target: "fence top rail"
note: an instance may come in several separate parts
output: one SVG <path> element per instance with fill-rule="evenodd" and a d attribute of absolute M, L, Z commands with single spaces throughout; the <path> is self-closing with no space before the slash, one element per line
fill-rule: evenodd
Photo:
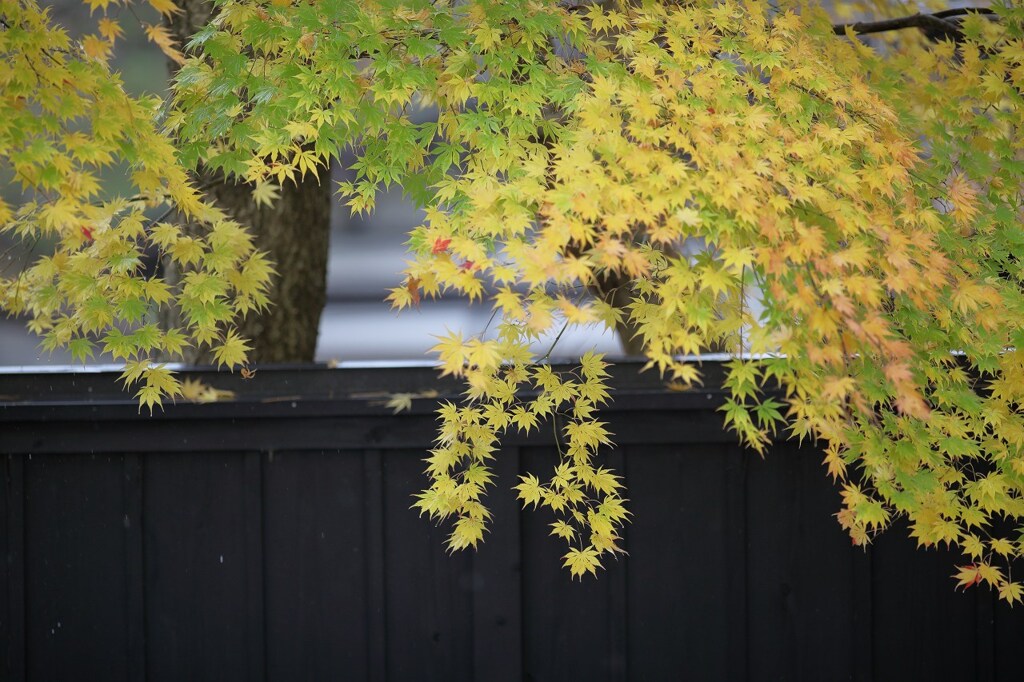
<path fill-rule="evenodd" d="M 302 405 L 302 415 L 391 414 L 386 404 L 394 394 L 411 394 L 412 404 L 409 414 L 433 413 L 439 400 L 458 400 L 464 388 L 460 380 L 440 376 L 434 365 L 389 365 L 332 367 L 311 364 L 260 367 L 251 378 L 213 368 L 179 368 L 179 379 L 197 381 L 222 393 L 218 401 L 203 404 L 185 400 L 170 401 L 153 412 L 155 419 L 244 417 L 257 418 L 296 414 L 296 405 Z M 117 367 L 110 366 L 82 371 L 0 371 L 0 422 L 68 420 L 89 421 L 129 418 L 139 412 L 133 390 L 123 390 Z M 642 371 L 643 363 L 627 359 L 613 363 L 608 381 L 611 391 L 610 411 L 675 410 L 717 408 L 723 397 L 724 361 L 718 357 L 700 362 L 703 384 L 684 391 L 669 389 L 667 380 L 653 370 Z M 573 364 L 556 364 L 558 370 L 572 371 Z"/>

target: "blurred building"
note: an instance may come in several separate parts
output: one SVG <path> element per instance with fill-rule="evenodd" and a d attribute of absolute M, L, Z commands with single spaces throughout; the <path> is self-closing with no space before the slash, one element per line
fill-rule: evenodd
<path fill-rule="evenodd" d="M 383 301 L 388 289 L 401 285 L 401 273 L 407 258 L 404 245 L 409 231 L 421 223 L 422 214 L 394 191 L 381 195 L 376 212 L 368 217 L 350 216 L 344 207 L 338 206 L 332 216 L 331 250 L 328 269 L 328 303 L 321 319 L 317 360 L 428 359 L 427 350 L 437 343 L 433 336 L 443 334 L 448 329 L 470 335 L 479 333 L 487 327 L 492 312 L 487 303 L 471 305 L 464 299 L 448 298 L 437 301 L 424 300 L 418 308 L 395 312 Z M 579 356 L 592 347 L 612 355 L 620 352 L 616 334 L 594 328 L 589 330 L 569 330 L 559 341 L 554 354 L 560 357 Z M 551 339 L 542 339 L 536 346 L 542 355 L 550 347 Z"/>

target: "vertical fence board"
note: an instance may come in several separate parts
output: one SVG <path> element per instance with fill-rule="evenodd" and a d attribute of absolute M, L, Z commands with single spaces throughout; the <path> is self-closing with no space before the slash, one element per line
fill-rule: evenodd
<path fill-rule="evenodd" d="M 1024 606 L 1019 604 L 1011 610 L 1003 603 L 997 603 L 995 609 L 993 635 L 994 662 L 993 669 L 995 680 L 1018 680 L 1021 674 L 1020 661 L 1020 653 L 1021 643 L 1024 639 Z"/>
<path fill-rule="evenodd" d="M 788 443 L 774 449 L 775 453 L 796 458 L 799 464 L 799 476 L 791 483 L 801 502 L 798 519 L 793 520 L 797 528 L 798 550 L 795 566 L 795 589 L 800 607 L 795 627 L 798 637 L 798 678 L 803 679 L 851 679 L 856 659 L 862 655 L 869 656 L 871 652 L 861 652 L 854 644 L 857 626 L 855 608 L 857 596 L 854 559 L 864 551 L 853 548 L 848 535 L 840 526 L 835 516 L 840 511 L 842 499 L 838 488 L 828 476 L 821 452 L 813 447 L 798 447 L 796 443 Z"/>
<path fill-rule="evenodd" d="M 243 560 L 245 565 L 244 578 L 245 599 L 244 606 L 245 651 L 246 659 L 244 669 L 248 680 L 266 680 L 265 616 L 264 579 L 265 556 L 263 547 L 264 525 L 263 515 L 265 510 L 262 469 L 263 459 L 260 452 L 248 452 L 243 455 L 243 482 L 242 495 L 243 515 L 245 522 L 243 533 Z"/>
<path fill-rule="evenodd" d="M 726 527 L 728 491 L 727 461 L 717 447 L 700 444 L 685 445 L 633 448 L 628 453 L 628 496 L 633 518 L 626 532 L 629 574 L 629 658 L 631 679 L 652 681 L 674 679 L 727 679 L 729 667 L 728 639 L 730 627 L 728 559 L 729 541 Z"/>
<path fill-rule="evenodd" d="M 725 468 L 725 493 L 723 498 L 725 506 L 725 563 L 724 570 L 727 589 L 727 596 L 723 603 L 727 614 L 726 647 L 727 654 L 726 677 L 731 680 L 746 679 L 748 674 L 749 653 L 748 638 L 748 561 L 747 554 L 748 536 L 747 515 L 748 511 L 747 466 L 746 452 L 735 444 L 726 448 L 721 453 Z"/>
<path fill-rule="evenodd" d="M 252 624 L 247 621 L 262 604 L 253 604 L 251 571 L 261 572 L 262 557 L 254 556 L 249 527 L 260 528 L 260 518 L 253 518 L 246 487 L 253 485 L 251 472 L 247 475 L 245 453 L 198 453 L 194 454 L 153 454 L 147 461 L 144 492 L 147 627 L 146 650 L 147 680 L 217 679 L 221 681 L 262 679 L 262 660 L 253 660 Z"/>
<path fill-rule="evenodd" d="M 365 549 L 363 536 L 364 516 L 363 467 L 357 452 L 276 452 L 264 464 L 266 618 L 268 679 L 282 682 L 291 680 L 368 679 L 367 654 Z"/>
<path fill-rule="evenodd" d="M 798 462 L 787 452 L 774 448 L 763 462 L 750 451 L 744 453 L 748 463 L 748 519 L 749 540 L 747 557 L 748 599 L 748 667 L 765 680 L 797 679 L 798 645 L 794 628 L 796 613 L 792 566 L 797 550 L 793 546 L 795 531 L 793 524 L 800 512 L 798 497 L 801 491 L 793 489 L 799 470 Z"/>
<path fill-rule="evenodd" d="M 0 573 L 3 577 L 2 588 L 3 609 L 0 616 L 4 620 L 0 626 L 0 634 L 4 639 L 1 649 L 3 657 L 0 667 L 4 678 L 13 682 L 20 682 L 25 679 L 25 628 L 26 624 L 25 601 L 24 548 L 24 457 L 20 455 L 6 455 L 4 459 L 4 496 L 0 510 L 3 515 L 3 522 L 0 526 L 4 531 L 4 537 L 0 539 L 3 549 L 3 563 L 0 567 Z"/>
<path fill-rule="evenodd" d="M 856 652 L 852 644 L 855 632 L 852 547 L 833 517 L 840 505 L 839 495 L 825 475 L 818 452 L 784 443 L 771 449 L 764 459 L 748 452 L 748 591 L 749 601 L 750 673 L 774 679 L 849 679 Z"/>
<path fill-rule="evenodd" d="M 623 682 L 628 679 L 630 662 L 629 655 L 628 601 L 630 564 L 627 560 L 627 555 L 619 557 L 608 557 L 606 561 L 616 563 L 615 569 L 607 572 L 609 605 L 608 638 L 611 660 L 609 679 L 616 682 Z M 625 454 L 625 448 L 613 448 L 607 455 L 607 465 L 621 477 L 624 484 L 628 485 L 629 475 Z M 625 550 L 625 538 L 622 543 Z M 628 531 L 624 529 L 622 535 Z"/>
<path fill-rule="evenodd" d="M 530 509 L 522 511 L 523 563 L 523 609 L 524 647 L 523 680 L 541 682 L 579 679 L 594 682 L 613 679 L 622 664 L 617 655 L 624 643 L 610 642 L 611 619 L 623 617 L 611 611 L 609 590 L 617 577 L 610 574 L 623 569 L 623 560 L 607 562 L 606 571 L 600 571 L 597 580 L 591 576 L 573 580 L 566 569 L 560 568 L 566 547 L 565 540 L 549 535 L 555 516 L 546 508 Z M 523 448 L 522 453 L 523 470 L 548 480 L 557 461 L 557 453 L 551 448 Z"/>
<path fill-rule="evenodd" d="M 384 459 L 384 510 L 385 571 L 388 680 L 434 680 L 447 681 L 472 679 L 472 600 L 473 578 L 470 550 L 450 555 L 446 553 L 444 542 L 450 528 L 448 524 L 438 525 L 410 509 L 414 495 L 426 485 L 423 460 L 425 451 L 389 451 Z"/>
<path fill-rule="evenodd" d="M 872 557 L 874 567 L 872 588 L 874 672 L 875 679 L 893 680 L 958 679 L 972 680 L 977 678 L 975 632 L 977 624 L 976 590 L 965 594 L 954 590 L 955 581 L 950 578 L 960 557 L 954 552 L 941 549 L 917 550 L 904 524 L 900 523 L 888 529 L 873 542 Z"/>
<path fill-rule="evenodd" d="M 874 679 L 873 610 L 873 561 L 870 548 L 855 551 L 851 560 L 853 575 L 852 579 L 853 607 L 852 619 L 854 631 L 852 640 L 854 655 L 852 663 L 852 678 L 858 682 L 869 682 Z"/>
<path fill-rule="evenodd" d="M 101 455 L 62 455 L 32 458 L 25 467 L 25 518 L 26 536 L 25 557 L 27 620 L 27 679 L 46 680 L 92 679 L 114 681 L 128 679 L 127 645 L 124 504 L 122 489 L 123 464 L 120 457 Z"/>
<path fill-rule="evenodd" d="M 976 625 L 976 682 L 993 682 L 995 673 L 994 603 L 997 594 L 991 592 L 987 594 L 979 593 L 976 600 L 977 606 Z"/>
<path fill-rule="evenodd" d="M 127 628 L 127 677 L 132 680 L 141 680 L 145 678 L 145 625 L 143 515 L 143 467 L 142 458 L 136 454 L 125 454 L 123 458 L 122 491 L 124 506 L 125 561 L 124 565 L 125 579 L 125 620 Z"/>
<path fill-rule="evenodd" d="M 495 486 L 490 490 L 485 501 L 493 515 L 484 543 L 472 556 L 473 638 L 473 679 L 497 682 L 522 680 L 522 614 L 520 535 L 519 512 L 521 506 L 512 487 L 518 483 L 519 453 L 518 448 L 506 447 L 498 451 L 493 467 L 496 478 Z"/>
<path fill-rule="evenodd" d="M 367 679 L 371 682 L 383 682 L 387 681 L 387 640 L 386 617 L 388 606 L 385 585 L 386 571 L 384 533 L 384 518 L 383 465 L 381 451 L 369 448 L 363 455 L 364 518 L 364 542 L 366 549 L 364 567 L 367 590 L 366 620 L 367 626 L 367 660 L 368 672 Z"/>

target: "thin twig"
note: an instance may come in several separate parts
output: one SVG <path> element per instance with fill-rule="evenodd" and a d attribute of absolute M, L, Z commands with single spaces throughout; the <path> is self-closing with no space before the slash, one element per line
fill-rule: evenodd
<path fill-rule="evenodd" d="M 553 351 L 555 348 L 570 324 L 567 320 L 555 338 L 545 355 L 541 358 L 541 362 L 549 360 Z"/>

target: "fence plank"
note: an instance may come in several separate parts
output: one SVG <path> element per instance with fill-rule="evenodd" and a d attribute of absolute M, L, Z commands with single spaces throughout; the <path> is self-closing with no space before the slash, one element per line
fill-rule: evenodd
<path fill-rule="evenodd" d="M 45 680 L 89 679 L 117 681 L 128 679 L 128 634 L 125 564 L 124 503 L 122 491 L 123 464 L 120 458 L 104 455 L 33 457 L 25 466 L 25 544 L 27 678 Z"/>
<path fill-rule="evenodd" d="M 694 679 L 727 679 L 730 668 L 729 636 L 734 614 L 729 608 L 730 578 L 728 571 L 731 544 L 728 532 L 728 462 L 715 446 L 699 443 L 630 450 L 627 454 L 629 506 L 635 517 L 626 531 L 629 575 L 629 646 L 630 679 L 643 680 Z"/>
<path fill-rule="evenodd" d="M 265 511 L 264 515 L 267 657 L 268 680 L 369 679 L 367 657 L 366 596 L 363 465 L 359 452 L 278 452 L 268 455 L 264 464 Z"/>
<path fill-rule="evenodd" d="M 489 491 L 486 501 L 493 515 L 484 543 L 472 556 L 473 638 L 473 679 L 497 682 L 522 680 L 522 610 L 519 504 L 512 486 L 517 485 L 519 470 L 519 449 L 506 446 L 497 453 L 493 468 L 496 475 L 496 487 Z"/>
<path fill-rule="evenodd" d="M 254 484 L 251 472 L 247 474 L 245 453 L 153 455 L 147 461 L 144 491 L 144 511 L 146 560 L 147 648 L 147 680 L 216 679 L 221 681 L 262 679 L 262 660 L 252 660 L 254 635 L 248 620 L 261 605 L 253 604 L 251 571 L 259 572 L 262 558 L 256 554 L 247 527 L 260 528 L 260 518 L 252 518 L 252 505 L 248 501 L 246 487 Z"/>
<path fill-rule="evenodd" d="M 387 643 L 386 615 L 388 607 L 385 585 L 386 574 L 384 532 L 384 516 L 383 465 L 381 451 L 369 448 L 363 454 L 363 480 L 365 507 L 364 541 L 366 546 L 366 555 L 364 564 L 367 593 L 366 619 L 367 625 L 367 655 L 368 679 L 372 682 L 384 682 L 388 679 L 387 660 L 388 656 Z"/>
<path fill-rule="evenodd" d="M 724 568 L 727 595 L 724 603 L 728 621 L 726 637 L 727 665 L 727 678 L 733 680 L 747 679 L 749 670 L 748 619 L 748 558 L 747 554 L 748 536 L 747 516 L 748 512 L 747 465 L 747 453 L 735 443 L 721 455 L 725 465 L 725 530 L 726 564 Z"/>
<path fill-rule="evenodd" d="M 918 550 L 908 538 L 906 526 L 900 522 L 889 529 L 873 541 L 873 642 L 875 679 L 976 679 L 978 674 L 976 663 L 978 653 L 975 633 L 977 625 L 977 590 L 961 593 L 954 590 L 955 582 L 950 578 L 960 557 L 956 553 L 944 549 Z"/>
<path fill-rule="evenodd" d="M 976 624 L 976 681 L 981 682 L 993 682 L 995 678 L 994 661 L 995 652 L 994 629 L 994 602 L 997 596 L 993 593 L 978 593 L 976 601 L 977 605 Z"/>
<path fill-rule="evenodd" d="M 385 455 L 383 484 L 384 520 L 387 652 L 389 680 L 472 680 L 472 600 L 473 578 L 470 550 L 452 555 L 445 553 L 444 542 L 449 530 L 447 525 L 438 526 L 410 509 L 414 494 L 426 485 L 422 460 L 426 451 L 392 451 Z"/>
<path fill-rule="evenodd" d="M 123 456 L 122 489 L 124 504 L 124 526 L 125 548 L 124 556 L 125 592 L 125 621 L 127 629 L 127 677 L 132 680 L 141 680 L 145 678 L 145 611 L 144 576 L 143 509 L 143 460 L 138 454 L 127 454 Z"/>
<path fill-rule="evenodd" d="M 244 579 L 245 600 L 244 605 L 245 653 L 246 657 L 244 669 L 248 680 L 266 680 L 264 573 L 265 558 L 263 544 L 263 512 L 265 508 L 263 494 L 262 455 L 258 452 L 246 452 L 243 456 L 243 479 L 242 496 L 243 516 L 245 520 L 243 533 Z"/>
<path fill-rule="evenodd" d="M 629 654 L 629 631 L 628 614 L 629 572 L 630 565 L 626 556 L 610 558 L 607 561 L 616 563 L 615 570 L 610 570 L 607 576 L 609 605 L 608 638 L 611 662 L 609 679 L 618 682 L 623 682 L 629 678 L 630 663 Z M 607 466 L 622 477 L 622 482 L 627 485 L 630 479 L 626 458 L 627 448 L 612 448 L 606 455 Z"/>
<path fill-rule="evenodd" d="M 621 651 L 623 643 L 612 643 L 609 639 L 612 629 L 610 621 L 623 615 L 612 613 L 609 590 L 617 577 L 612 574 L 623 569 L 624 560 L 607 562 L 607 571 L 599 572 L 600 578 L 587 577 L 573 580 L 566 569 L 561 568 L 561 557 L 566 551 L 565 540 L 549 535 L 554 515 L 547 509 L 529 509 L 521 513 L 523 552 L 523 642 L 524 646 L 523 679 L 532 682 L 571 680 L 599 681 L 612 679 L 622 664 L 616 652 Z M 535 474 L 542 480 L 549 479 L 557 460 L 557 453 L 551 448 L 524 448 L 522 452 L 523 470 Z"/>
<path fill-rule="evenodd" d="M 994 676 L 996 680 L 1015 680 L 1020 678 L 1020 650 L 1021 642 L 1024 637 L 1024 608 L 1020 604 L 1011 609 L 1002 603 L 997 603 L 994 612 L 994 626 L 993 645 L 995 658 L 994 663 Z"/>
<path fill-rule="evenodd" d="M 0 616 L 4 620 L 0 626 L 0 633 L 3 637 L 2 653 L 3 659 L 0 670 L 4 671 L 5 679 L 15 682 L 20 682 L 25 679 L 25 630 L 26 626 L 24 558 L 24 460 L 24 456 L 11 454 L 4 457 L 4 497 L 0 505 L 3 521 L 0 525 L 4 530 L 4 537 L 0 539 L 3 549 L 3 560 L 0 573 L 3 577 L 3 606 Z"/>
<path fill-rule="evenodd" d="M 784 443 L 771 449 L 764 459 L 748 452 L 748 569 L 750 671 L 774 679 L 848 679 L 856 652 L 852 645 L 855 629 L 853 611 L 854 585 L 852 561 L 853 549 L 832 516 L 839 508 L 839 497 L 820 466 L 820 453 Z"/>
<path fill-rule="evenodd" d="M 852 641 L 855 654 L 852 663 L 852 678 L 858 682 L 869 682 L 875 678 L 874 673 L 873 614 L 873 562 L 871 548 L 865 550 L 855 551 L 851 560 L 852 569 L 853 607 L 852 616 L 854 632 Z"/>

